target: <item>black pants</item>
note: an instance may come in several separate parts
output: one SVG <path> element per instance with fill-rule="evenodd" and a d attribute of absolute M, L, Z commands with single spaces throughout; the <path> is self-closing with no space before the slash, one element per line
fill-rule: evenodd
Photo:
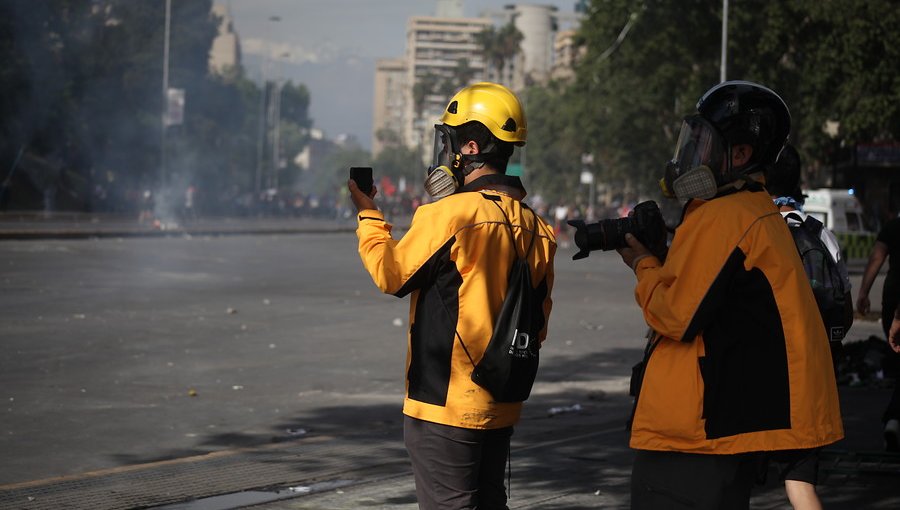
<path fill-rule="evenodd" d="M 895 311 L 900 301 L 900 284 L 890 282 L 886 280 L 883 288 L 882 297 L 882 325 L 886 341 L 889 337 L 889 332 Z M 883 420 L 885 423 L 889 420 L 894 419 L 900 419 L 900 381 L 895 381 L 894 387 L 891 398 L 883 415 Z M 900 358 L 900 354 L 896 353 L 889 349 L 888 356 L 892 357 L 896 360 Z"/>
<path fill-rule="evenodd" d="M 404 441 L 412 463 L 419 507 L 423 510 L 507 510 L 507 498 L 504 480 L 504 470 L 509 453 L 509 446 L 513 428 L 486 430 L 465 429 L 432 423 L 404 416 Z"/>
<path fill-rule="evenodd" d="M 779 481 L 793 480 L 806 482 L 817 486 L 819 462 L 819 448 L 812 449 L 794 450 L 788 450 L 769 452 L 766 455 L 769 467 L 773 468 L 778 475 Z"/>
<path fill-rule="evenodd" d="M 636 510 L 680 510 L 687 509 L 710 510 L 745 510 L 749 508 L 750 494 L 761 465 L 762 457 L 758 454 L 722 455 L 707 455 L 673 452 L 637 450 L 633 465 L 631 484 L 631 509 Z"/>

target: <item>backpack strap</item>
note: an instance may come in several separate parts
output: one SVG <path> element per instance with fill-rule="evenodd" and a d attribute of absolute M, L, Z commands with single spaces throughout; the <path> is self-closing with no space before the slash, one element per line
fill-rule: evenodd
<path fill-rule="evenodd" d="M 825 227 L 822 222 L 816 218 L 812 216 L 808 216 L 803 222 L 805 227 L 807 228 L 818 237 L 820 237 L 822 229 Z"/>
<path fill-rule="evenodd" d="M 517 259 L 526 259 L 530 253 L 535 243 L 535 240 L 538 235 L 538 231 L 539 223 L 537 214 L 527 206 L 527 204 L 522 203 L 522 207 L 527 210 L 531 211 L 534 219 L 532 234 L 530 242 L 523 256 L 519 257 L 518 252 L 515 246 L 515 238 L 511 221 L 507 213 L 493 197 L 486 196 L 491 202 L 495 204 L 503 215 L 506 221 L 505 224 L 508 228 L 513 244 L 513 249 L 516 253 Z"/>
<path fill-rule="evenodd" d="M 789 225 L 790 227 L 790 222 L 788 222 L 788 219 L 794 220 L 795 222 L 799 224 L 804 224 L 804 220 L 797 212 L 793 211 L 792 211 L 785 215 L 784 214 L 784 219 Z M 810 218 L 809 215 L 808 218 Z"/>

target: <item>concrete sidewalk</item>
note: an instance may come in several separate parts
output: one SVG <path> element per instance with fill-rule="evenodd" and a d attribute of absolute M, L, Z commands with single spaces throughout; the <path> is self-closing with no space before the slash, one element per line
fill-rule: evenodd
<path fill-rule="evenodd" d="M 300 233 L 321 232 L 351 232 L 356 230 L 356 217 L 339 218 L 274 216 L 264 217 L 217 217 L 199 218 L 190 222 L 140 221 L 132 215 L 91 213 L 0 213 L 0 239 L 52 239 L 181 236 Z"/>

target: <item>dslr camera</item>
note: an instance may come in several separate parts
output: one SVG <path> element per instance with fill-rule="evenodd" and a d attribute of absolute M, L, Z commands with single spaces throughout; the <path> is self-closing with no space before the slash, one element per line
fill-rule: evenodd
<path fill-rule="evenodd" d="M 579 250 L 573 257 L 573 261 L 587 257 L 590 251 L 599 250 L 607 251 L 629 246 L 624 238 L 626 234 L 631 233 L 660 260 L 664 260 L 667 250 L 667 229 L 662 215 L 656 201 L 646 201 L 636 205 L 629 217 L 612 219 L 605 219 L 595 223 L 587 224 L 582 220 L 571 220 L 566 223 L 576 228 L 574 240 Z"/>

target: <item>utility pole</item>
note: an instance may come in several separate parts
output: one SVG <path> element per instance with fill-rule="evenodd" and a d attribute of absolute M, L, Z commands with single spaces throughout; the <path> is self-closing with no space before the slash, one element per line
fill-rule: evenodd
<path fill-rule="evenodd" d="M 278 77 L 274 82 L 273 87 L 273 115 L 272 152 L 272 174 L 270 178 L 270 187 L 277 190 L 278 186 L 280 165 L 280 138 L 281 108 L 281 94 L 283 86 L 282 78 Z"/>
<path fill-rule="evenodd" d="M 265 146 L 269 136 L 270 121 L 273 116 L 272 108 L 277 84 L 273 82 L 272 90 L 270 95 L 268 84 L 269 76 L 272 72 L 272 65 L 270 53 L 271 49 L 267 49 L 263 55 L 263 59 L 260 69 L 261 80 L 260 90 L 258 136 L 257 145 L 257 159 L 255 177 L 255 191 L 257 201 L 260 197 L 264 183 L 267 188 L 271 187 L 272 181 L 271 175 L 264 179 L 264 160 Z M 281 21 L 281 17 L 277 15 L 270 15 L 269 21 L 276 23 Z M 277 163 L 273 158 L 273 171 Z M 278 150 L 273 146 L 273 155 Z"/>
<path fill-rule="evenodd" d="M 728 36 L 727 32 L 728 26 L 728 6 L 729 4 L 728 0 L 723 0 L 722 30 L 721 53 L 720 78 L 720 82 L 726 81 L 727 71 L 727 42 Z"/>
<path fill-rule="evenodd" d="M 169 60 L 170 33 L 171 15 L 171 0 L 166 0 L 165 5 L 165 10 L 163 64 L 162 99 L 161 129 L 160 140 L 161 160 L 159 181 L 160 179 L 160 191 L 166 186 L 167 174 L 167 153 L 166 140 L 168 117 Z"/>
<path fill-rule="evenodd" d="M 255 180 L 255 200 L 259 199 L 261 191 L 262 170 L 263 164 L 263 156 L 265 141 L 265 134 L 267 122 L 267 113 L 266 109 L 267 95 L 267 85 L 265 79 L 265 74 L 263 71 L 263 79 L 260 89 L 259 112 L 258 134 L 257 147 L 257 160 Z"/>

